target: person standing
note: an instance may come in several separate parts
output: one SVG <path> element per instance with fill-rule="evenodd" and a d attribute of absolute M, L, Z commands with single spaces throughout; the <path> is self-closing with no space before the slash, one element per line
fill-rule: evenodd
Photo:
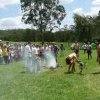
<path fill-rule="evenodd" d="M 97 47 L 97 61 L 100 65 L 100 42 Z"/>
<path fill-rule="evenodd" d="M 4 62 L 5 64 L 9 64 L 9 54 L 6 44 L 4 44 L 3 47 L 2 52 L 3 50 L 3 56 Z"/>
<path fill-rule="evenodd" d="M 3 62 L 2 51 L 1 45 L 0 47 L 0 64 L 4 63 Z"/>
<path fill-rule="evenodd" d="M 65 48 L 63 44 L 63 43 L 60 44 L 61 56 L 65 55 L 64 54 L 64 52 Z"/>
<path fill-rule="evenodd" d="M 25 67 L 29 70 L 27 71 L 33 72 L 33 65 L 32 60 L 33 62 L 32 55 L 32 50 L 31 43 L 29 41 L 25 47 Z"/>
<path fill-rule="evenodd" d="M 57 59 L 59 49 L 57 45 L 54 43 L 53 43 L 51 47 L 51 50 L 54 55 L 54 56 L 56 60 L 56 64 L 58 62 Z"/>
<path fill-rule="evenodd" d="M 87 45 L 87 49 L 88 59 L 90 59 L 91 58 L 92 60 L 92 48 L 90 43 L 89 41 Z"/>
<path fill-rule="evenodd" d="M 86 52 L 87 48 L 87 44 L 85 42 L 82 47 L 84 51 L 84 55 Z"/>
<path fill-rule="evenodd" d="M 76 53 L 77 57 L 79 57 L 79 53 L 80 47 L 78 42 L 76 41 L 75 40 L 74 51 Z"/>

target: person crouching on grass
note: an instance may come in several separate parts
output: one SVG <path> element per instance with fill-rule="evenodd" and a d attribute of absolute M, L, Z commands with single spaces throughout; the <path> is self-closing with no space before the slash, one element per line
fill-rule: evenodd
<path fill-rule="evenodd" d="M 76 71 L 75 68 L 75 62 L 78 61 L 76 53 L 72 53 L 70 54 L 65 58 L 66 64 L 70 65 L 69 66 L 68 69 L 68 73 L 74 73 Z"/>

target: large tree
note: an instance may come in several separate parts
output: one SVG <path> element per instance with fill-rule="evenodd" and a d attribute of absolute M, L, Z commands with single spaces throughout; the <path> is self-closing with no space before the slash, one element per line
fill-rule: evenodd
<path fill-rule="evenodd" d="M 53 30 L 54 27 L 57 27 L 57 25 L 60 25 L 62 20 L 63 20 L 66 15 L 66 14 L 65 10 L 63 6 L 59 4 L 59 0 L 20 0 L 21 4 L 21 8 L 23 13 L 22 21 L 27 24 L 31 24 L 35 27 L 40 30 L 41 34 L 42 33 L 49 29 L 50 31 Z"/>
<path fill-rule="evenodd" d="M 98 15 L 94 17 L 94 24 L 93 22 L 94 26 L 94 30 L 96 31 L 94 31 L 96 35 L 100 37 L 100 11 L 99 11 Z"/>
<path fill-rule="evenodd" d="M 75 28 L 76 33 L 79 35 L 79 40 L 82 41 L 89 40 L 90 41 L 92 37 L 93 31 L 93 18 L 89 16 L 83 16 L 75 14 L 74 16 Z"/>

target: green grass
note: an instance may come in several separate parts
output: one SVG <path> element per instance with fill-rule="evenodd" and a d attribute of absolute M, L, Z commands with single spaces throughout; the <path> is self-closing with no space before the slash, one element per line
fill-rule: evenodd
<path fill-rule="evenodd" d="M 67 67 L 69 67 L 65 64 L 65 60 L 64 60 L 66 56 L 67 55 L 73 51 L 69 50 L 66 50 L 63 57 L 60 57 L 59 55 L 59 64 L 62 66 L 57 69 L 53 71 L 54 70 L 47 69 L 42 73 L 36 75 L 25 72 L 25 68 L 22 66 L 24 65 L 23 62 L 11 63 L 13 64 L 5 65 L 0 65 L 0 100 L 100 100 L 100 74 L 97 72 L 100 72 L 100 66 L 96 61 L 96 51 L 93 51 L 93 59 L 91 60 L 87 60 L 87 54 L 84 54 L 82 50 L 80 53 L 80 59 L 87 62 L 86 68 L 83 72 L 83 75 L 80 75 L 79 72 L 78 64 L 76 64 L 76 72 L 73 74 L 67 74 Z"/>

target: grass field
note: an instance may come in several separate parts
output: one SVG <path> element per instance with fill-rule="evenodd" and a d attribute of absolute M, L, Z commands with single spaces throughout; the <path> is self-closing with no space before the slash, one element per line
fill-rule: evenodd
<path fill-rule="evenodd" d="M 78 64 L 76 64 L 76 72 L 73 74 L 67 74 L 67 67 L 64 60 L 66 55 L 73 51 L 70 50 L 66 50 L 63 57 L 58 56 L 59 64 L 62 66 L 55 70 L 45 69 L 44 72 L 36 75 L 28 73 L 25 72 L 25 68 L 22 66 L 24 65 L 23 62 L 20 62 L 12 63 L 8 65 L 0 65 L 0 100 L 100 100 L 100 66 L 96 61 L 96 52 L 94 49 L 93 54 L 93 59 L 89 60 L 87 60 L 87 54 L 84 54 L 83 51 L 80 51 L 80 58 L 82 61 L 86 61 L 87 63 L 86 67 L 83 72 L 83 75 L 80 75 L 79 72 Z"/>

